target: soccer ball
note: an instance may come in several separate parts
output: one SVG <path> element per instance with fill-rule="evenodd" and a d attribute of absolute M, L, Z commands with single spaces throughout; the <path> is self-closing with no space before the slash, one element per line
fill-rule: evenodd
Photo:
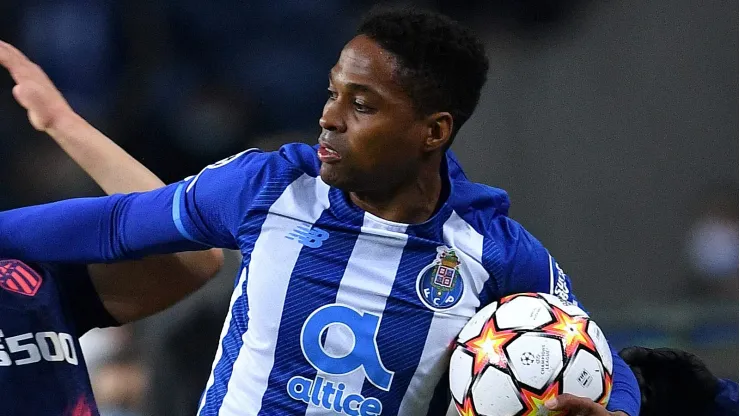
<path fill-rule="evenodd" d="M 600 328 L 576 305 L 564 302 L 552 295 L 541 293 L 521 293 L 508 296 L 483 308 L 463 327 L 456 341 L 450 363 L 449 374 L 450 389 L 458 412 L 462 416 L 533 416 L 563 414 L 558 412 L 549 412 L 544 406 L 544 401 L 563 393 L 589 398 L 605 406 L 611 393 L 613 366 L 611 352 Z"/>

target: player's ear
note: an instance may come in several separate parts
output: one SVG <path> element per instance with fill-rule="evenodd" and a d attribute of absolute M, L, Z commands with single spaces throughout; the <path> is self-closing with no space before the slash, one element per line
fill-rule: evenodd
<path fill-rule="evenodd" d="M 447 112 L 437 112 L 426 117 L 427 133 L 424 144 L 424 150 L 428 152 L 434 151 L 441 148 L 444 148 L 451 138 L 453 125 L 453 119 L 451 114 Z"/>

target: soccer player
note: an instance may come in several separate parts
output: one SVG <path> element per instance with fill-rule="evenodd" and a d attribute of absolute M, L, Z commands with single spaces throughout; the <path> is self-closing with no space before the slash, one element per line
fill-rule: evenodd
<path fill-rule="evenodd" d="M 343 49 L 329 75 L 328 97 L 319 122 L 322 129 L 316 146 L 289 143 L 276 152 L 245 151 L 206 167 L 195 176 L 151 192 L 64 201 L 0 213 L 0 255 L 23 257 L 33 260 L 98 262 L 213 246 L 240 250 L 243 257 L 211 373 L 199 404 L 198 415 L 442 415 L 447 411 L 448 389 L 445 375 L 452 341 L 469 318 L 482 306 L 511 293 L 546 292 L 575 303 L 569 277 L 537 239 L 507 216 L 509 201 L 505 191 L 468 181 L 448 149 L 460 128 L 475 109 L 489 66 L 482 44 L 466 28 L 436 13 L 409 11 L 386 11 L 370 15 Z M 522 398 L 522 404 L 532 409 L 546 401 L 550 407 L 586 415 L 639 415 L 640 396 L 635 377 L 624 362 L 614 353 L 614 387 L 606 409 L 590 400 L 566 395 Z M 46 118 L 39 128 L 54 129 L 64 115 Z"/>
<path fill-rule="evenodd" d="M 173 304 L 201 286 L 219 270 L 223 259 L 220 249 L 160 256 L 116 264 L 71 265 L 35 263 L 0 256 L 0 397 L 0 415 L 39 415 L 92 416 L 98 414 L 78 338 L 92 328 L 120 325 L 152 314 Z M 68 115 L 58 129 L 45 129 L 52 137 L 107 193 L 143 191 L 159 188 L 164 185 L 157 177 L 102 134 L 73 113 L 61 95 L 39 67 L 3 44 L 0 48 L 0 63 L 6 66 L 18 85 L 13 92 L 18 101 L 29 110 L 30 121 L 37 127 L 53 113 L 62 112 Z"/>
<path fill-rule="evenodd" d="M 738 415 L 738 384 L 730 380 L 717 378 L 696 355 L 678 349 L 664 348 L 628 347 L 618 353 L 631 368 L 637 377 L 642 395 L 641 416 L 705 415 L 710 416 L 725 416 Z"/>

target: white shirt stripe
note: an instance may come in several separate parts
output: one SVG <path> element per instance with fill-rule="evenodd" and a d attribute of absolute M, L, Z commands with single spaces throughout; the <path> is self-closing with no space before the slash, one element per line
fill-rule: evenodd
<path fill-rule="evenodd" d="M 303 245 L 286 239 L 286 233 L 300 225 L 314 224 L 329 205 L 328 195 L 329 187 L 318 179 L 304 174 L 289 185 L 269 210 L 251 254 L 246 281 L 246 294 L 249 300 L 248 327 L 242 335 L 243 344 L 236 359 L 219 416 L 256 415 L 260 410 L 262 398 L 267 387 L 270 373 L 273 367 L 279 327 L 290 277 Z M 234 291 L 242 291 L 243 282 Z"/>

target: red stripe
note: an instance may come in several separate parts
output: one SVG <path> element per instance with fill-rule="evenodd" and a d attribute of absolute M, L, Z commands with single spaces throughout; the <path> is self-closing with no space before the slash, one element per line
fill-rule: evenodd
<path fill-rule="evenodd" d="M 5 282 L 8 287 L 15 291 L 20 291 L 18 287 L 14 282 L 13 280 L 9 279 L 8 278 Z"/>
<path fill-rule="evenodd" d="M 17 271 L 23 275 L 29 281 L 31 285 L 35 287 L 38 283 L 38 279 L 35 273 L 25 269 L 25 268 L 21 266 L 16 268 L 16 272 Z"/>
<path fill-rule="evenodd" d="M 33 289 L 30 287 L 28 285 L 22 277 L 22 276 L 15 271 L 11 273 L 11 277 L 13 278 L 13 281 L 19 285 L 24 293 L 28 293 L 29 294 L 33 292 Z"/>

